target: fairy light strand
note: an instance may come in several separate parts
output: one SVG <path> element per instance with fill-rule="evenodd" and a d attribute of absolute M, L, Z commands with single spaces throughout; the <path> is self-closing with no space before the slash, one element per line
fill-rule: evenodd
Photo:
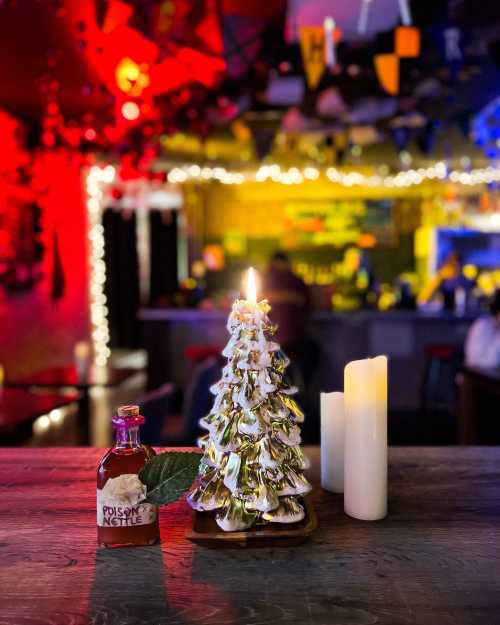
<path fill-rule="evenodd" d="M 470 186 L 500 182 L 500 168 L 492 166 L 468 170 L 449 169 L 442 160 L 429 166 L 416 169 L 410 169 L 387 175 L 374 174 L 370 175 L 357 171 L 344 172 L 334 167 L 330 167 L 325 170 L 321 170 L 313 166 L 307 166 L 302 168 L 294 167 L 283 169 L 277 164 L 263 165 L 252 171 L 231 171 L 222 166 L 211 167 L 188 164 L 174 167 L 168 174 L 168 181 L 172 183 L 183 183 L 191 180 L 203 182 L 217 181 L 223 184 L 241 184 L 245 182 L 273 182 L 286 185 L 300 184 L 306 181 L 318 180 L 323 173 L 330 182 L 346 187 L 367 187 L 406 188 L 419 185 L 428 181 L 448 181 L 466 186 Z"/>
<path fill-rule="evenodd" d="M 173 167 L 168 174 L 168 183 L 183 183 L 189 181 L 209 182 L 217 181 L 223 184 L 236 185 L 248 182 L 273 182 L 285 185 L 294 185 L 315 181 L 324 175 L 331 183 L 346 187 L 396 188 L 406 188 L 419 185 L 427 181 L 447 181 L 466 186 L 473 186 L 500 182 L 500 167 L 491 166 L 467 170 L 448 169 L 445 163 L 441 161 L 426 167 L 411 169 L 388 175 L 374 174 L 368 175 L 358 171 L 344 172 L 332 166 L 322 170 L 310 165 L 301 168 L 295 167 L 284 169 L 278 164 L 263 165 L 254 170 L 240 171 L 229 170 L 222 166 L 202 166 L 195 164 L 186 164 Z M 103 202 L 107 187 L 115 180 L 116 170 L 111 164 L 104 167 L 91 166 L 86 180 L 89 250 L 89 289 L 91 334 L 94 351 L 94 363 L 99 366 L 105 366 L 111 354 L 109 347 L 110 336 L 109 331 L 107 299 L 105 293 L 106 274 L 104 229 L 102 223 Z"/>
<path fill-rule="evenodd" d="M 109 331 L 107 302 L 104 290 L 106 279 L 105 249 L 104 228 L 102 224 L 102 205 L 105 189 L 115 179 L 115 169 L 111 164 L 104 167 L 94 166 L 90 168 L 86 181 L 88 224 L 88 236 L 90 244 L 89 255 L 89 291 L 91 331 L 91 335 L 94 351 L 94 361 L 97 366 L 105 366 L 111 354 L 109 347 Z"/>

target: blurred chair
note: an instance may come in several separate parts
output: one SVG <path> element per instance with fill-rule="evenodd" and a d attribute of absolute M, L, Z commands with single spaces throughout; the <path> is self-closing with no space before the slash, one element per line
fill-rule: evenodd
<path fill-rule="evenodd" d="M 221 357 L 209 356 L 194 364 L 192 369 L 184 396 L 181 414 L 178 410 L 177 399 L 177 391 L 174 385 L 166 384 L 142 397 L 138 402 L 141 408 L 141 412 L 146 418 L 146 422 L 141 429 L 141 440 L 148 445 L 162 446 L 166 445 L 183 446 L 194 445 L 200 432 L 198 421 L 210 412 L 213 402 L 213 396 L 210 392 L 210 387 L 221 377 L 222 361 Z"/>
<path fill-rule="evenodd" d="M 434 438 L 430 441 L 435 443 L 444 441 L 434 439 L 436 434 L 441 438 L 443 434 L 448 440 L 446 442 L 455 442 L 457 435 L 456 413 L 457 409 L 457 376 L 461 368 L 463 357 L 463 349 L 455 345 L 445 344 L 433 344 L 426 347 L 426 358 L 421 393 L 421 413 L 425 420 L 424 427 L 429 430 Z"/>
<path fill-rule="evenodd" d="M 223 348 L 219 346 L 215 345 L 200 345 L 197 344 L 186 347 L 184 352 L 185 358 L 192 363 L 199 363 L 206 359 L 211 357 L 218 358 L 220 357 L 220 354 Z"/>
<path fill-rule="evenodd" d="M 200 419 L 208 414 L 212 407 L 214 397 L 210 391 L 210 387 L 220 379 L 223 365 L 223 360 L 218 354 L 217 356 L 211 355 L 197 363 L 193 368 L 192 373 L 185 392 L 182 412 L 185 417 L 185 425 L 186 423 L 185 435 L 190 444 L 194 444 L 200 432 L 198 423 Z"/>
<path fill-rule="evenodd" d="M 174 415 L 176 394 L 176 388 L 172 383 L 168 383 L 141 397 L 137 402 L 141 410 L 141 414 L 145 416 L 146 420 L 145 424 L 141 428 L 141 441 L 145 444 L 159 446 L 166 445 L 166 439 L 165 432 L 169 418 Z"/>
<path fill-rule="evenodd" d="M 291 361 L 285 373 L 285 380 L 298 388 L 298 393 L 295 398 L 305 415 L 305 419 L 301 426 L 302 443 L 316 446 L 320 441 L 320 434 L 319 395 L 321 388 L 319 377 L 320 366 L 323 355 L 321 348 L 317 342 L 308 337 L 301 342 L 285 346 L 284 351 Z"/>

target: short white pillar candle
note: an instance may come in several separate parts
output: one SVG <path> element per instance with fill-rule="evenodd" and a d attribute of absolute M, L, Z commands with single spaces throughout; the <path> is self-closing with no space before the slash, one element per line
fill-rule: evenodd
<path fill-rule="evenodd" d="M 345 512 L 352 517 L 363 520 L 376 520 L 385 517 L 387 513 L 387 356 L 379 357 L 351 362 L 345 367 L 344 378 L 346 420 L 345 443 L 344 505 Z"/>
<path fill-rule="evenodd" d="M 321 393 L 320 403 L 321 421 L 321 484 L 324 489 L 341 494 L 344 490 L 344 449 L 345 427 L 344 394 L 340 392 L 332 392 L 330 393 Z"/>

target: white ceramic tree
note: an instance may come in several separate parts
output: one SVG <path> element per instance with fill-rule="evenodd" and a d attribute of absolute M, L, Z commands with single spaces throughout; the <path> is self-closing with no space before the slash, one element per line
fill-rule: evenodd
<path fill-rule="evenodd" d="M 267 302 L 252 303 L 245 300 L 237 300 L 234 304 L 227 325 L 231 337 L 223 352 L 228 361 L 224 368 L 222 378 L 210 389 L 215 396 L 212 410 L 199 424 L 209 432 L 199 441 L 204 452 L 198 479 L 188 496 L 188 501 L 193 508 L 200 511 L 216 511 L 217 524 L 225 531 L 243 530 L 255 525 L 269 522 L 292 523 L 304 519 L 304 509 L 299 500 L 312 489 L 302 472 L 309 465 L 300 447 L 301 440 L 299 423 L 305 418 L 292 396 L 297 391 L 285 381 L 284 374 L 289 361 L 272 337 L 276 329 L 268 318 L 269 306 Z"/>

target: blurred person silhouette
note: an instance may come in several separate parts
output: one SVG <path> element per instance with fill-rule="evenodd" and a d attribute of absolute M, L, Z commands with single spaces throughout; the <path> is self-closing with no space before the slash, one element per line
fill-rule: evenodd
<path fill-rule="evenodd" d="M 263 277 L 263 291 L 272 308 L 270 315 L 273 322 L 278 325 L 276 339 L 284 349 L 292 348 L 307 336 L 307 325 L 310 309 L 310 301 L 308 289 L 302 279 L 293 273 L 288 257 L 282 252 L 276 252 L 271 259 L 267 271 Z"/>
<path fill-rule="evenodd" d="M 418 298 L 420 303 L 428 302 L 433 298 L 436 293 L 441 293 L 443 300 L 443 308 L 448 311 L 454 310 L 455 306 L 455 297 L 458 289 L 463 289 L 465 293 L 469 293 L 474 286 L 474 281 L 466 277 L 463 273 L 461 256 L 457 252 L 453 251 L 448 254 L 437 273 L 423 289 Z"/>
<path fill-rule="evenodd" d="M 465 360 L 467 365 L 472 367 L 489 368 L 495 368 L 500 367 L 500 290 L 496 290 L 490 302 L 490 315 L 479 318 L 475 321 L 470 328 L 466 338 L 465 347 Z"/>
<path fill-rule="evenodd" d="M 291 361 L 289 372 L 294 384 L 299 387 L 299 400 L 310 418 L 303 426 L 303 435 L 306 442 L 313 442 L 317 434 L 317 420 L 313 416 L 317 411 L 315 402 L 309 400 L 311 382 L 314 375 L 317 371 L 320 354 L 319 348 L 315 342 L 308 334 L 308 324 L 311 308 L 310 294 L 307 287 L 300 277 L 293 273 L 289 259 L 283 252 L 276 252 L 271 258 L 267 272 L 263 275 L 263 293 L 271 305 L 270 318 L 278 327 L 276 334 L 276 339 Z"/>
<path fill-rule="evenodd" d="M 395 308 L 402 310 L 416 310 L 416 299 L 413 288 L 412 282 L 404 275 L 399 275 L 395 282 L 396 298 L 396 303 Z"/>

